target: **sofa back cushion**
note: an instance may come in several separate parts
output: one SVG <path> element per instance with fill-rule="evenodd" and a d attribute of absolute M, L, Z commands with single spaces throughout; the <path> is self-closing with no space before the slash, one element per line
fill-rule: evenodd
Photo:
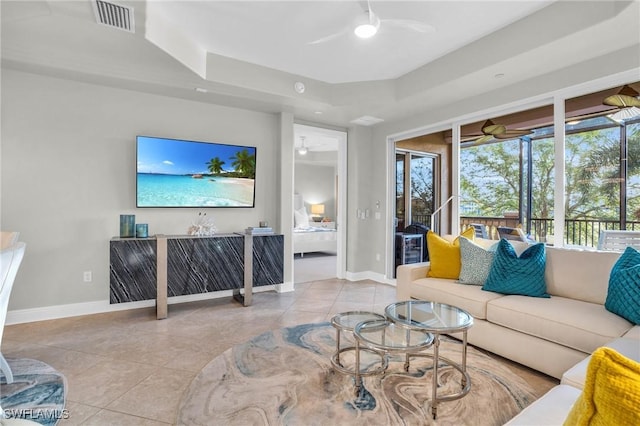
<path fill-rule="evenodd" d="M 592 251 L 560 248 L 548 247 L 545 274 L 545 279 L 547 286 L 547 292 L 553 296 L 559 296 L 593 303 L 604 304 L 606 299 L 611 269 L 620 256 L 619 252 Z"/>

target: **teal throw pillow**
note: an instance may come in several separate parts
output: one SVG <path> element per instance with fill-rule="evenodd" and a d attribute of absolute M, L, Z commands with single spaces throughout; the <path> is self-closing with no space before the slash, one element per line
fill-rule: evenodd
<path fill-rule="evenodd" d="M 551 296 L 546 293 L 546 284 L 544 276 L 546 261 L 545 247 L 542 243 L 531 245 L 518 257 L 514 247 L 505 239 L 500 239 L 487 280 L 482 288 L 483 290 L 506 294 L 548 298 Z"/>
<path fill-rule="evenodd" d="M 605 308 L 609 311 L 618 315 L 637 325 L 640 325 L 640 252 L 631 247 L 627 247 L 625 251 L 616 262 L 611 270 L 607 295 L 605 303 Z"/>
<path fill-rule="evenodd" d="M 459 279 L 459 283 L 463 284 L 478 285 L 484 285 L 487 279 L 493 260 L 495 252 L 497 248 L 497 243 L 486 249 L 474 243 L 466 238 L 462 237 L 459 241 L 460 242 L 461 262 L 461 269 Z"/>

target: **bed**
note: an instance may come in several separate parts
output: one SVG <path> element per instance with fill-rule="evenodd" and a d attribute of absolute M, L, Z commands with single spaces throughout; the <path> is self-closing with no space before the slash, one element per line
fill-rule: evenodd
<path fill-rule="evenodd" d="M 305 253 L 316 252 L 337 252 L 337 232 L 333 221 L 330 225 L 324 223 L 311 221 L 306 211 L 302 197 L 296 194 L 294 197 L 294 219 L 293 242 L 294 254 L 299 254 L 303 257 Z"/>

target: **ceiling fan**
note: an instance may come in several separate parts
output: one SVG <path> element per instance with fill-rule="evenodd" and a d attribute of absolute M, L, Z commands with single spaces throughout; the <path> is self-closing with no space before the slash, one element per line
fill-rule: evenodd
<path fill-rule="evenodd" d="M 634 107 L 638 108 L 640 105 L 639 93 L 628 85 L 624 85 L 617 94 L 606 97 L 603 101 L 603 104 L 620 108 Z"/>
<path fill-rule="evenodd" d="M 624 85 L 617 94 L 609 96 L 604 98 L 603 103 L 605 105 L 617 107 L 619 109 L 615 113 L 608 115 L 609 118 L 619 123 L 640 116 L 640 104 L 639 93 L 634 89 L 628 85 Z"/>
<path fill-rule="evenodd" d="M 369 0 L 366 1 L 366 9 L 356 17 L 352 25 L 346 27 L 340 31 L 326 36 L 310 42 L 307 44 L 319 44 L 327 42 L 343 36 L 352 30 L 357 37 L 365 39 L 372 37 L 377 33 L 381 26 L 393 26 L 408 29 L 420 33 L 430 33 L 435 32 L 435 27 L 420 21 L 405 19 L 381 19 L 373 10 Z"/>
<path fill-rule="evenodd" d="M 496 124 L 490 119 L 483 124 L 481 130 L 483 135 L 474 142 L 477 143 L 483 143 L 489 141 L 493 139 L 512 139 L 517 138 L 531 134 L 532 132 L 528 130 L 519 130 L 509 129 L 504 125 L 500 124 Z"/>

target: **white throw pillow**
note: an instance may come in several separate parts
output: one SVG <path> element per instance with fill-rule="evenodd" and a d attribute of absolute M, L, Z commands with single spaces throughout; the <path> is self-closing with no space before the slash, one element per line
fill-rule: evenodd
<path fill-rule="evenodd" d="M 302 208 L 294 211 L 295 227 L 296 228 L 308 228 L 309 226 L 309 217 L 304 206 Z"/>

